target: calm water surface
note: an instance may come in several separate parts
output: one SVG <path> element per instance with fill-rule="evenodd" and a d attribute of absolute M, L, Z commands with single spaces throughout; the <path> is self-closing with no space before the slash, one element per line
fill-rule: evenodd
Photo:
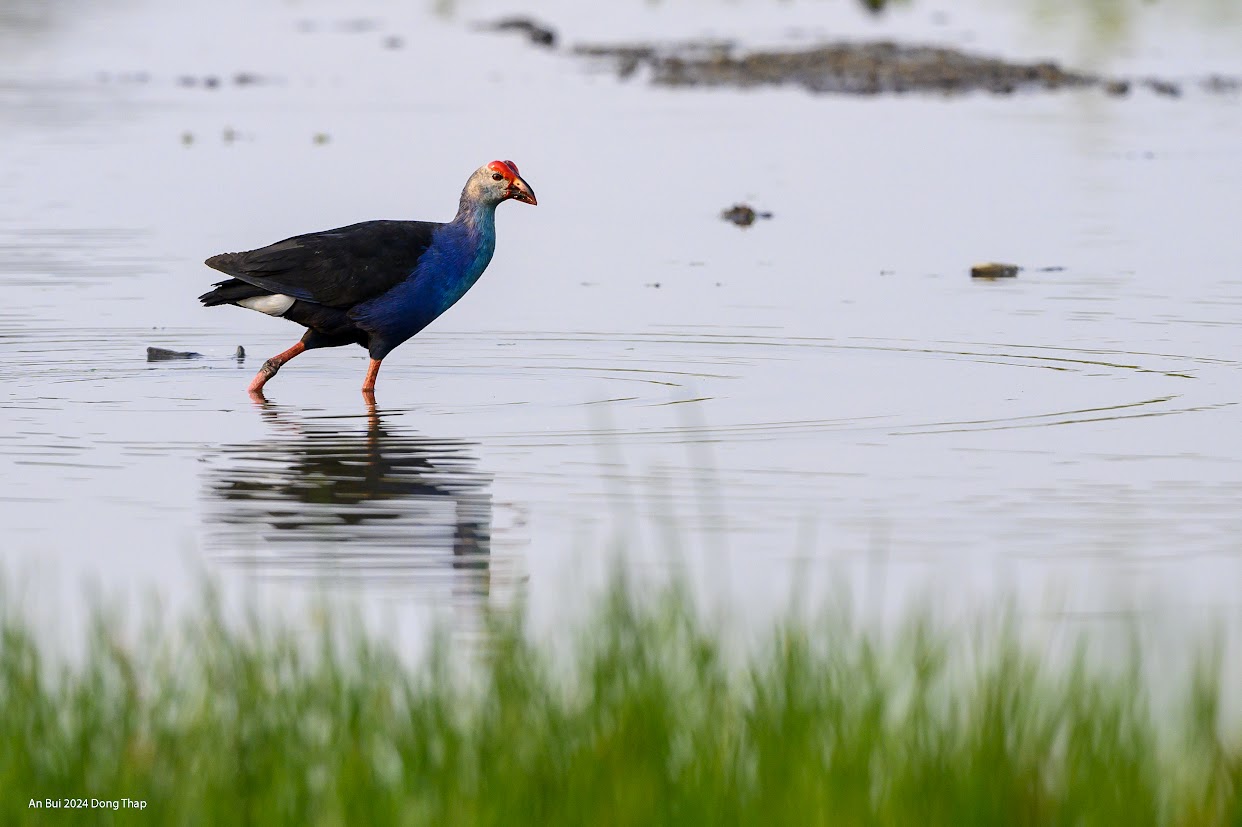
<path fill-rule="evenodd" d="M 793 578 L 825 588 L 843 580 L 892 605 L 927 590 L 953 597 L 1057 592 L 1070 612 L 1237 610 L 1242 563 L 1242 251 L 1236 226 L 1242 189 L 1242 94 L 1108 99 L 1097 93 L 1001 98 L 818 99 L 799 92 L 660 91 L 466 25 L 499 13 L 483 2 L 446 16 L 385 1 L 348 16 L 329 3 L 183 6 L 139 1 L 48 6 L 39 20 L 7 19 L 0 73 L 0 403 L 0 507 L 5 565 L 69 601 L 83 580 L 186 596 L 202 570 L 280 604 L 327 586 L 404 616 L 446 607 L 469 615 L 497 596 L 527 590 L 538 613 L 555 619 L 623 538 L 637 565 L 662 569 L 670 557 L 689 562 L 702 586 L 748 612 L 779 611 Z M 214 278 L 203 257 L 370 218 L 449 218 L 468 171 L 494 157 L 515 159 L 540 196 L 539 208 L 501 207 L 497 256 L 483 280 L 456 308 L 386 361 L 374 410 L 358 394 L 366 359 L 361 349 L 316 352 L 293 363 L 271 384 L 268 405 L 252 404 L 244 387 L 263 359 L 296 341 L 300 328 L 238 309 L 201 310 L 194 299 Z M 765 43 L 838 32 L 964 43 L 1011 55 L 1059 54 L 1056 33 L 1027 34 L 1022 16 L 930 22 L 912 12 L 882 26 L 831 4 L 619 8 L 612 29 L 566 3 L 545 13 L 569 40 L 722 34 Z M 1150 23 L 1119 68 L 1182 77 L 1205 71 L 1242 72 L 1239 30 L 1207 35 Z M 993 258 L 1026 265 L 1018 280 L 972 283 L 968 265 Z M 776 214 L 743 231 L 715 216 L 740 199 Z M 149 345 L 203 352 L 194 362 L 146 362 Z"/>

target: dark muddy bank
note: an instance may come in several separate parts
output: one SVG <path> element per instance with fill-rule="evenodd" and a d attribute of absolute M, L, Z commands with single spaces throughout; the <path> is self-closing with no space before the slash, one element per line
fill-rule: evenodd
<path fill-rule="evenodd" d="M 1181 85 L 1165 79 L 1151 78 L 1128 80 L 1072 70 L 1052 61 L 1018 63 L 948 48 L 883 42 L 825 44 L 807 49 L 742 52 L 732 43 L 691 43 L 668 45 L 633 44 L 629 45 L 591 44 L 575 46 L 575 54 L 609 62 L 622 79 L 643 70 L 655 85 L 740 88 L 792 85 L 820 94 L 876 95 L 890 93 L 925 92 L 948 94 L 982 92 L 1005 95 L 1020 92 L 1077 89 L 1097 87 L 1114 96 L 1126 95 L 1136 86 L 1167 97 L 1181 96 Z M 1211 77 L 1199 84 L 1208 92 L 1236 91 L 1238 83 L 1232 78 Z"/>

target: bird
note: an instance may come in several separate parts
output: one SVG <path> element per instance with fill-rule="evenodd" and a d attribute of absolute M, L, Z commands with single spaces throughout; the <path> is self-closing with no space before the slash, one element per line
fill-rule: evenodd
<path fill-rule="evenodd" d="M 213 255 L 204 264 L 229 276 L 198 298 L 204 307 L 232 305 L 291 320 L 307 328 L 299 343 L 266 360 L 248 387 L 250 395 L 262 401 L 264 385 L 289 361 L 307 350 L 356 344 L 366 347 L 371 358 L 361 392 L 372 401 L 382 359 L 449 309 L 476 283 L 492 259 L 495 248 L 495 209 L 508 199 L 536 206 L 538 200 L 513 161 L 495 160 L 472 172 L 462 191 L 456 215 L 449 223 L 377 219 L 325 231 L 295 236 L 258 249 Z"/>

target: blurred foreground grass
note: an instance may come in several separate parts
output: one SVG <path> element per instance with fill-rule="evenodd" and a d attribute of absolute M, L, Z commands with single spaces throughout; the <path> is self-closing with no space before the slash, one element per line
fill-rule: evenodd
<path fill-rule="evenodd" d="M 1224 688 L 1211 656 L 1172 681 L 1177 697 L 1167 711 L 1155 716 L 1136 654 L 1119 654 L 1106 669 L 1082 654 L 1050 661 L 1020 642 L 1011 624 L 951 632 L 924 616 L 908 620 L 897 634 L 875 636 L 838 613 L 813 622 L 790 620 L 776 625 L 755 647 L 728 646 L 679 587 L 644 598 L 618 577 L 569 650 L 532 642 L 521 611 L 492 616 L 482 643 L 457 652 L 439 635 L 416 668 L 352 621 L 308 621 L 303 627 L 227 622 L 211 597 L 175 632 L 154 625 L 140 646 L 120 643 L 117 620 L 100 613 L 83 659 L 52 658 L 21 612 L 5 600 L 0 621 L 0 824 L 524 825 L 797 824 L 1242 825 L 1242 745 L 1222 739 L 1218 720 Z M 69 796 L 147 800 L 145 812 L 28 810 L 28 799 Z"/>

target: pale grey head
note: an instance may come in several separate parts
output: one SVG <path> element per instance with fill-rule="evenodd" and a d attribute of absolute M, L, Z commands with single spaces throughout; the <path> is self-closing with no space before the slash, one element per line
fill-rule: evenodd
<path fill-rule="evenodd" d="M 510 199 L 533 205 L 537 204 L 537 200 L 529 184 L 521 178 L 514 162 L 497 160 L 479 168 L 469 178 L 462 192 L 462 205 L 471 204 L 493 206 Z"/>

